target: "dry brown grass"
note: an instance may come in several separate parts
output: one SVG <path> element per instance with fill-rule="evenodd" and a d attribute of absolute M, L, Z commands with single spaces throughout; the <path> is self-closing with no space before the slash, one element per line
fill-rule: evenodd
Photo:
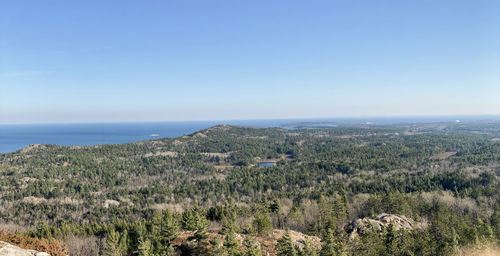
<path fill-rule="evenodd" d="M 224 159 L 229 157 L 232 152 L 221 153 L 207 152 L 201 152 L 200 154 L 205 156 L 212 157 L 217 157 L 224 158 Z"/>
<path fill-rule="evenodd" d="M 162 152 L 158 151 L 154 153 L 151 152 L 144 155 L 144 157 L 163 156 L 176 157 L 178 156 L 178 153 L 173 151 L 168 151 Z"/>
<path fill-rule="evenodd" d="M 11 234 L 0 231 L 0 240 L 7 242 L 24 249 L 29 249 L 48 253 L 53 256 L 67 256 L 67 251 L 64 245 L 59 240 L 53 239 L 42 239 L 34 238 L 20 234 Z"/>
<path fill-rule="evenodd" d="M 65 242 L 68 248 L 69 255 L 74 256 L 99 256 L 99 249 L 102 245 L 102 240 L 100 240 L 96 237 L 79 237 L 71 234 L 65 238 Z"/>
<path fill-rule="evenodd" d="M 492 245 L 488 246 L 476 247 L 469 248 L 465 248 L 458 251 L 455 255 L 456 256 L 500 256 L 500 247 L 497 245 L 498 246 Z"/>

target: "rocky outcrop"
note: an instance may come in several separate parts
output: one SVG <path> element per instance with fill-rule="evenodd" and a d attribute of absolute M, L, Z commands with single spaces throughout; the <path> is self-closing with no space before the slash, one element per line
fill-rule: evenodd
<path fill-rule="evenodd" d="M 413 229 L 421 230 L 425 229 L 428 225 L 424 222 L 419 222 L 415 221 L 411 218 L 402 215 L 390 214 L 383 213 L 374 218 L 368 218 L 358 219 L 352 222 L 346 227 L 348 232 L 350 233 L 350 238 L 354 238 L 371 230 L 378 232 L 382 231 L 391 223 L 396 231 L 401 230 L 415 230 Z"/>
<path fill-rule="evenodd" d="M 30 145 L 21 149 L 20 151 L 23 153 L 26 153 L 31 151 L 42 150 L 47 148 L 47 146 L 45 145 L 37 144 L 34 144 Z"/>
<path fill-rule="evenodd" d="M 282 229 L 273 229 L 271 233 L 265 236 L 255 238 L 263 250 L 263 251 L 271 255 L 275 255 L 276 251 L 275 250 L 279 240 L 285 235 L 286 231 Z M 299 232 L 291 230 L 290 232 L 292 241 L 295 245 L 301 249 L 303 249 L 306 239 L 311 245 L 311 246 L 319 250 L 321 249 L 321 239 L 316 236 L 309 236 Z"/>
<path fill-rule="evenodd" d="M 33 250 L 21 249 L 23 248 L 18 247 L 2 241 L 0 241 L 0 256 L 50 256 L 50 254 Z"/>
<path fill-rule="evenodd" d="M 277 255 L 276 248 L 279 239 L 283 237 L 286 231 L 281 229 L 273 229 L 270 233 L 265 235 L 254 237 L 254 243 L 260 248 L 263 255 L 268 255 L 270 256 Z M 321 250 L 321 238 L 314 236 L 309 236 L 299 232 L 294 231 L 290 231 L 292 242 L 298 247 L 302 249 L 304 246 L 306 239 L 310 245 L 318 250 Z M 177 238 L 172 241 L 172 245 L 179 250 L 197 247 L 197 241 L 190 238 L 196 233 L 192 231 L 181 231 Z M 207 248 L 212 246 L 210 242 L 215 240 L 224 241 L 224 236 L 215 230 L 211 232 L 207 232 L 208 238 L 204 240 Z M 235 239 L 239 244 L 240 249 L 243 251 L 247 250 L 244 241 L 247 235 L 243 234 L 235 234 Z"/>

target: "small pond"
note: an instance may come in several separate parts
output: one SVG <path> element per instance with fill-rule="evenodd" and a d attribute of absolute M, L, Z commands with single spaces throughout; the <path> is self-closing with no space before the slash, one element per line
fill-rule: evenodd
<path fill-rule="evenodd" d="M 260 162 L 259 165 L 261 167 L 266 167 L 275 166 L 276 164 L 276 162 Z"/>

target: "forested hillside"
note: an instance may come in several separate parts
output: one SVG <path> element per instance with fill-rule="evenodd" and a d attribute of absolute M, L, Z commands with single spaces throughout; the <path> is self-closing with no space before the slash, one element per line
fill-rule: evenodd
<path fill-rule="evenodd" d="M 305 123 L 298 129 L 236 127 L 220 125 L 182 137 L 116 145 L 78 146 L 34 145 L 12 153 L 0 154 L 0 226 L 9 231 L 17 230 L 30 237 L 62 240 L 71 255 L 267 255 L 429 255 L 451 255 L 467 248 L 496 245 L 500 239 L 500 122 L 444 123 L 397 125 L 358 125 L 311 129 Z M 381 216 L 414 224 L 414 226 L 385 222 Z M 259 162 L 276 162 L 276 166 L 260 167 Z M 309 235 L 297 242 L 298 232 Z"/>

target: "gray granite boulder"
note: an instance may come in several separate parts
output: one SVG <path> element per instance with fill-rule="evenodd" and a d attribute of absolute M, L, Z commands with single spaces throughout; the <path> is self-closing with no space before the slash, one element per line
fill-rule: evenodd
<path fill-rule="evenodd" d="M 0 256 L 50 256 L 50 254 L 44 252 L 40 252 L 33 250 L 21 249 L 23 248 L 18 247 L 2 241 L 0 241 Z"/>

